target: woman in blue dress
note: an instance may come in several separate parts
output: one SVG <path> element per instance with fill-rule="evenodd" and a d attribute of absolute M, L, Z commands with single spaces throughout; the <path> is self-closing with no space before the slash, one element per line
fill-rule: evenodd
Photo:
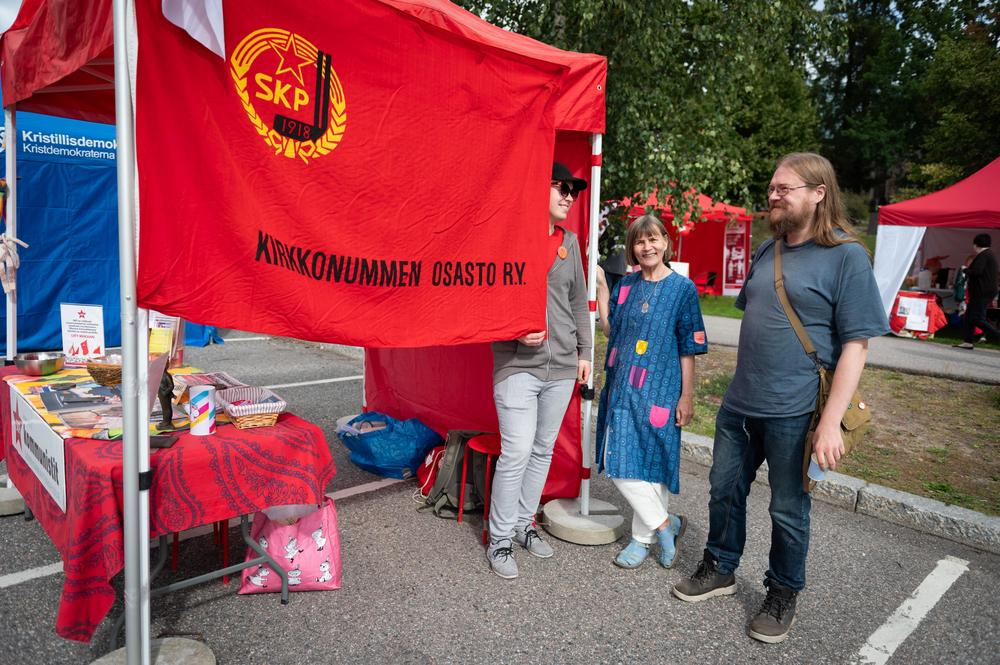
<path fill-rule="evenodd" d="M 672 255 L 671 242 L 662 223 L 653 215 L 643 215 L 628 228 L 625 249 L 628 262 L 641 268 L 620 280 L 612 293 L 599 287 L 598 294 L 601 324 L 608 338 L 605 367 L 606 377 L 600 400 L 597 428 L 597 457 L 599 470 L 603 469 L 633 508 L 632 539 L 613 562 L 623 568 L 637 568 L 647 557 L 652 543 L 659 542 L 659 564 L 668 568 L 674 564 L 677 540 L 685 530 L 686 518 L 668 513 L 668 493 L 679 493 L 680 428 L 690 422 L 694 410 L 695 356 L 707 352 L 707 341 L 696 288 L 690 280 L 672 271 L 666 263 Z"/>

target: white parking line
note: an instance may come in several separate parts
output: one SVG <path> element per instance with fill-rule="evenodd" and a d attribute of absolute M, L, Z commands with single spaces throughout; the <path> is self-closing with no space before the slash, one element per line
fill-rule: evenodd
<path fill-rule="evenodd" d="M 938 561 L 935 568 L 922 582 L 908 599 L 901 604 L 890 618 L 870 636 L 858 654 L 856 662 L 865 665 L 884 665 L 891 657 L 895 651 L 908 637 L 958 578 L 968 570 L 968 561 L 950 556 Z"/>
<path fill-rule="evenodd" d="M 302 382 L 264 386 L 266 388 L 270 389 L 309 386 L 315 385 L 358 380 L 364 379 L 362 375 L 357 375 L 355 376 L 351 376 Z"/>
<path fill-rule="evenodd" d="M 62 562 L 51 564 L 0 576 L 0 589 L 63 572 Z M 388 478 L 338 490 L 327 495 L 335 501 L 349 497 L 374 491 L 402 482 L 401 480 Z M 180 533 L 180 541 L 209 534 L 212 530 L 212 525 L 205 525 Z M 241 518 L 232 518 L 229 522 L 229 526 L 238 526 Z M 158 545 L 158 540 L 151 543 L 154 548 Z"/>
<path fill-rule="evenodd" d="M 254 341 L 263 341 L 271 339 L 270 337 L 266 336 L 261 336 L 257 337 L 235 337 L 223 338 L 225 343 L 231 342 Z"/>
<path fill-rule="evenodd" d="M 12 586 L 35 579 L 62 572 L 63 568 L 61 562 L 55 563 L 18 572 L 0 576 L 0 589 Z"/>

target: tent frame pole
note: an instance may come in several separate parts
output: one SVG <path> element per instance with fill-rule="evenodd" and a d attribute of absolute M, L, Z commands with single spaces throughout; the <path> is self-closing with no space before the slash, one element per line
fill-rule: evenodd
<path fill-rule="evenodd" d="M 116 128 L 117 150 L 118 221 L 122 347 L 123 366 L 121 392 L 124 418 L 123 457 L 124 543 L 126 646 L 126 661 L 128 665 L 148 665 L 150 658 L 148 540 L 148 490 L 141 489 L 140 476 L 144 466 L 148 470 L 148 447 L 144 462 L 140 462 L 143 441 L 148 441 L 148 428 L 145 423 L 148 407 L 141 398 L 148 388 L 139 385 L 139 363 L 145 366 L 146 358 L 140 355 L 140 318 L 136 295 L 136 251 L 135 204 L 136 198 L 135 135 L 128 47 L 131 13 L 131 0 L 113 0 Z"/>
<path fill-rule="evenodd" d="M 17 179 L 16 158 L 17 144 L 16 121 L 16 105 L 4 108 L 5 128 L 5 158 L 6 176 L 8 191 L 6 202 L 6 224 L 5 235 L 9 238 L 15 238 L 17 229 Z M 11 363 L 18 351 L 17 334 L 17 289 L 12 289 L 6 296 L 6 360 Z"/>
<path fill-rule="evenodd" d="M 599 234 L 601 189 L 602 134 L 594 133 L 591 137 L 591 167 L 589 193 L 589 228 L 587 248 L 588 278 L 587 290 L 589 303 L 596 303 L 597 269 L 599 254 Z M 579 498 L 580 514 L 587 517 L 590 513 L 590 477 L 593 466 L 593 445 L 592 434 L 593 398 L 584 400 L 583 409 L 582 458 L 582 475 Z M 587 391 L 592 394 L 594 383 L 594 348 L 592 343 L 590 355 L 591 371 L 587 384 Z M 589 316 L 591 339 L 595 339 L 595 334 L 597 314 L 596 307 L 591 306 Z"/>

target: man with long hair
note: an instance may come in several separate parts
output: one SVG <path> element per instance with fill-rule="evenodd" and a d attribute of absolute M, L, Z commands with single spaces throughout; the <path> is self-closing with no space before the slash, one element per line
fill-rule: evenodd
<path fill-rule="evenodd" d="M 773 238 L 759 247 L 735 306 L 746 311 L 741 326 L 736 372 L 717 415 L 712 469 L 710 475 L 709 532 L 703 559 L 693 575 L 674 586 L 674 596 L 691 603 L 736 592 L 735 572 L 743 552 L 746 536 L 746 501 L 757 470 L 766 459 L 771 495 L 769 509 L 772 531 L 765 600 L 748 627 L 751 638 L 774 644 L 785 640 L 794 620 L 797 593 L 805 587 L 805 567 L 810 531 L 810 495 L 805 489 L 802 472 L 806 445 L 819 388 L 818 367 L 806 353 L 778 297 L 775 281 L 775 248 L 780 243 L 782 282 L 792 307 L 816 349 L 817 360 L 834 373 L 831 391 L 814 433 L 812 447 L 816 461 L 823 471 L 834 469 L 844 450 L 839 425 L 862 374 L 869 340 L 889 331 L 866 248 L 859 242 L 845 214 L 836 178 L 829 160 L 813 153 L 793 153 L 780 159 L 767 190 Z"/>

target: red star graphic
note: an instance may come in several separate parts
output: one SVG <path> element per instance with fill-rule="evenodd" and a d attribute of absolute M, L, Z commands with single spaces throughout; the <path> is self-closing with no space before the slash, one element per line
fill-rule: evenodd
<path fill-rule="evenodd" d="M 86 314 L 84 310 L 81 309 L 78 313 L 78 317 L 81 318 L 81 319 L 86 318 Z"/>
<path fill-rule="evenodd" d="M 19 412 L 19 407 L 16 401 L 13 405 L 14 433 L 17 448 L 21 446 L 21 432 L 23 424 Z"/>
<path fill-rule="evenodd" d="M 302 53 L 303 49 L 298 44 L 295 39 L 295 35 L 292 33 L 283 49 L 278 47 L 274 42 L 269 43 L 278 55 L 280 60 L 274 76 L 279 76 L 283 73 L 290 72 L 304 88 L 304 78 L 302 72 L 303 67 L 315 64 L 314 60 L 303 55 Z M 286 57 L 288 61 L 298 60 L 297 64 L 286 64 Z"/>

